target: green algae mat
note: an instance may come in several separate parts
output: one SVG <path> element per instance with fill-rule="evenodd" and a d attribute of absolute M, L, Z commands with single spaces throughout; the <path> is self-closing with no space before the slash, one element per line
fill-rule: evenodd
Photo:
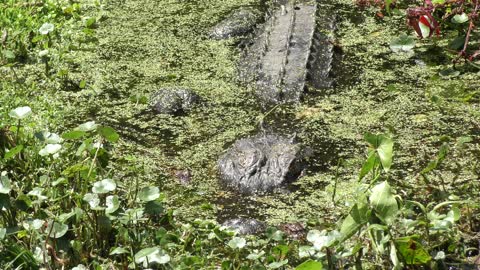
<path fill-rule="evenodd" d="M 98 133 L 110 155 L 103 160 L 92 140 L 93 160 L 106 165 L 97 171 L 87 165 L 87 177 L 74 178 L 91 186 L 96 183 L 99 201 L 114 194 L 128 199 L 108 215 L 94 214 L 84 222 L 96 224 L 90 228 L 78 227 L 71 219 L 81 220 L 78 209 L 97 211 L 85 197 L 86 188 L 80 190 L 74 206 L 50 200 L 25 208 L 25 220 L 56 220 L 34 234 L 27 229 L 11 226 L 8 220 L 16 216 L 5 210 L 0 219 L 0 239 L 12 247 L 0 249 L 10 261 L 1 262 L 8 267 L 19 266 L 18 261 L 39 265 L 53 269 L 83 264 L 84 269 L 117 269 L 151 267 L 161 269 L 292 269 L 323 269 L 345 268 L 368 269 L 446 269 L 446 265 L 460 265 L 477 255 L 480 119 L 479 70 L 470 65 L 457 65 L 452 73 L 452 55 L 446 49 L 448 41 L 441 39 L 414 39 L 413 48 L 396 49 L 394 40 L 405 33 L 416 35 L 405 23 L 405 15 L 400 12 L 379 18 L 375 7 L 361 8 L 350 1 L 320 1 L 317 6 L 336 15 L 336 30 L 332 33 L 336 55 L 331 73 L 335 85 L 324 90 L 310 87 L 299 104 L 285 104 L 265 109 L 258 101 L 253 88 L 237 81 L 237 64 L 242 51 L 236 39 L 213 40 L 208 37 L 210 29 L 234 10 L 245 6 L 264 11 L 269 2 L 249 0 L 113 0 L 82 3 L 78 6 L 63 1 L 53 2 L 46 13 L 28 25 L 40 38 L 20 56 L 7 41 L 2 42 L 2 60 L 0 69 L 1 145 L 10 151 L 23 141 L 17 141 L 22 126 L 33 131 L 43 130 L 63 134 L 90 120 L 102 126 Z M 237 140 L 266 130 L 295 137 L 311 151 L 307 169 L 300 178 L 285 190 L 261 196 L 243 196 L 219 184 L 217 162 L 220 155 Z M 48 186 L 45 179 L 56 170 L 63 170 L 62 178 L 73 177 L 56 161 L 37 168 L 27 162 L 28 152 L 21 154 L 21 148 L 17 164 L 2 150 L 0 194 L 31 196 L 30 190 L 15 191 L 13 179 L 34 181 L 30 189 L 37 187 L 56 190 L 56 185 Z M 154 114 L 149 97 L 163 87 L 187 87 L 201 96 L 201 103 L 187 114 L 180 116 Z M 223 231 L 215 222 L 237 217 L 256 218 L 271 227 L 264 236 L 242 238 Z M 306 233 L 302 239 L 292 240 L 278 226 L 299 223 Z M 146 217 L 124 221 L 119 217 L 109 218 L 119 210 L 129 214 L 149 203 Z M 376 217 L 364 220 L 352 214 L 368 204 Z M 14 108 L 28 105 L 34 113 L 23 121 L 23 115 L 10 113 Z M 50 21 L 56 27 L 43 36 L 36 30 Z M 12 175 L 20 167 L 33 175 L 23 178 Z M 9 1 L 0 1 L 0 6 L 20 8 Z M 27 245 L 21 241 L 27 235 L 36 240 Z M 2 29 L 10 29 L 12 21 L 3 20 Z M 337 230 L 344 235 L 352 231 L 349 239 L 336 235 Z M 94 128 L 82 126 L 81 132 L 93 132 Z M 8 177 L 11 181 L 12 191 L 5 189 Z M 53 240 L 63 228 L 69 232 Z M 70 182 L 64 185 L 75 190 L 77 184 Z M 108 206 L 115 205 L 115 197 L 110 197 Z M 116 183 L 112 190 L 110 182 L 104 179 L 113 179 Z M 72 214 L 67 219 L 58 219 L 63 214 Z M 349 223 L 349 218 L 357 222 L 358 228 Z M 24 16 L 38 16 L 40 10 Z M 9 30 L 8 37 L 12 40 L 14 32 Z M 69 132 L 66 141 L 76 136 Z M 390 154 L 391 165 L 384 162 Z M 63 14 L 56 18 L 47 14 Z"/>

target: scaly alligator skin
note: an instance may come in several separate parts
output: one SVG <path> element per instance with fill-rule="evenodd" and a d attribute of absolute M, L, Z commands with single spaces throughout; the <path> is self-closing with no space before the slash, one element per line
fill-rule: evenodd
<path fill-rule="evenodd" d="M 239 78 L 245 82 L 255 82 L 256 94 L 266 104 L 276 104 L 292 102 L 299 102 L 303 93 L 307 79 L 307 72 L 313 87 L 318 88 L 328 87 L 331 83 L 328 77 L 333 55 L 333 45 L 327 32 L 333 31 L 333 22 L 328 16 L 320 19 L 320 29 L 317 29 L 317 23 L 316 17 L 317 5 L 316 1 L 287 0 L 279 8 L 275 9 L 264 25 L 260 29 L 241 59 L 239 65 Z M 326 31 L 316 33 L 317 30 Z"/>

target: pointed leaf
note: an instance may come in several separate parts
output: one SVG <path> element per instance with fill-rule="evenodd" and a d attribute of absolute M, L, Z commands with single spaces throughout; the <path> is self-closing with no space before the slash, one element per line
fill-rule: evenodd
<path fill-rule="evenodd" d="M 398 208 L 397 202 L 394 196 L 391 191 L 391 188 L 388 183 L 385 181 L 372 188 L 371 194 L 369 198 L 371 205 L 375 211 L 377 217 L 381 219 L 385 224 L 391 224 L 397 213 L 399 209 Z"/>
<path fill-rule="evenodd" d="M 322 270 L 323 268 L 323 267 L 322 263 L 316 261 L 308 260 L 296 267 L 295 270 Z"/>

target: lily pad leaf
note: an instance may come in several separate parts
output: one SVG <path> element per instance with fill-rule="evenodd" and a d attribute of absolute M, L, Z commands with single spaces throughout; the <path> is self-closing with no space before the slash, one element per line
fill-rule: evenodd
<path fill-rule="evenodd" d="M 98 181 L 93 184 L 92 191 L 93 193 L 102 194 L 110 192 L 115 190 L 116 188 L 116 183 L 111 179 L 103 179 L 105 180 Z"/>
<path fill-rule="evenodd" d="M 50 23 L 44 23 L 40 28 L 39 30 L 40 34 L 45 35 L 47 35 L 54 30 L 54 25 Z"/>
<path fill-rule="evenodd" d="M 461 24 L 467 22 L 469 19 L 467 14 L 465 13 L 461 13 L 463 14 L 457 14 L 452 18 L 452 22 L 454 23 Z"/>
<path fill-rule="evenodd" d="M 107 196 L 106 199 L 106 204 L 107 208 L 105 210 L 106 214 L 110 214 L 115 212 L 119 207 L 120 206 L 119 197 L 116 195 L 112 196 Z"/>
<path fill-rule="evenodd" d="M 29 116 L 32 112 L 31 108 L 27 106 L 23 106 L 25 107 L 19 107 L 11 111 L 10 110 L 9 116 L 15 119 L 21 120 Z"/>
<path fill-rule="evenodd" d="M 412 50 L 415 46 L 415 39 L 412 37 L 405 34 L 402 34 L 397 38 L 391 41 L 390 45 L 390 49 L 394 52 L 396 53 L 401 52 L 408 52 Z"/>
<path fill-rule="evenodd" d="M 99 126 L 94 122 L 96 121 L 91 121 L 87 122 L 78 126 L 75 130 L 82 131 L 86 132 L 95 130 Z"/>
<path fill-rule="evenodd" d="M 233 249 L 242 249 L 246 244 L 246 240 L 243 238 L 239 237 L 235 237 L 228 242 L 228 246 L 229 246 Z"/>
<path fill-rule="evenodd" d="M 170 256 L 163 251 L 163 250 L 158 247 L 150 247 L 152 248 L 147 248 L 143 249 L 136 253 L 134 257 L 137 264 L 143 264 L 144 267 L 148 267 L 148 264 L 151 263 L 165 264 L 169 262 L 170 260 Z"/>
<path fill-rule="evenodd" d="M 52 155 L 55 154 L 61 150 L 62 146 L 61 144 L 47 144 L 44 148 L 39 151 L 39 155 L 42 156 Z"/>
<path fill-rule="evenodd" d="M 57 222 L 50 221 L 47 226 L 46 231 L 48 234 L 49 232 L 49 236 L 55 238 L 59 238 L 65 235 L 68 230 L 68 225 Z"/>
<path fill-rule="evenodd" d="M 160 196 L 160 192 L 158 187 L 145 187 L 141 189 L 139 193 L 139 199 L 145 202 L 153 201 L 159 198 Z"/>
<path fill-rule="evenodd" d="M 16 56 L 14 52 L 10 50 L 4 50 L 3 53 L 4 57 L 8 59 L 12 60 L 16 58 Z"/>
<path fill-rule="evenodd" d="M 276 269 L 280 268 L 285 265 L 288 264 L 288 259 L 284 259 L 286 260 L 276 261 L 278 262 L 273 262 L 268 265 L 267 264 L 268 269 Z"/>
<path fill-rule="evenodd" d="M 439 74 L 442 78 L 447 79 L 456 77 L 460 75 L 460 71 L 456 70 L 452 68 L 447 68 L 447 69 L 440 71 Z"/>
<path fill-rule="evenodd" d="M 89 204 L 91 208 L 97 208 L 99 206 L 100 202 L 100 200 L 97 194 L 92 193 L 88 193 L 84 195 L 83 200 Z"/>
<path fill-rule="evenodd" d="M 3 194 L 8 194 L 11 190 L 11 183 L 7 175 L 6 176 L 6 172 L 2 172 L 2 173 L 0 176 L 0 193 Z"/>

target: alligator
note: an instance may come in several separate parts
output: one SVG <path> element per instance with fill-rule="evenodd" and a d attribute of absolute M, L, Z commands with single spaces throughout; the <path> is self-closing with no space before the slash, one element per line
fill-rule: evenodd
<path fill-rule="evenodd" d="M 334 15 L 326 14 L 325 9 L 317 10 L 317 1 L 296 0 L 283 0 L 277 8 L 273 9 L 272 13 L 263 25 L 258 28 L 255 36 L 241 57 L 239 64 L 239 78 L 243 82 L 255 84 L 256 94 L 265 104 L 280 104 L 300 101 L 307 83 L 314 88 L 329 88 L 333 82 L 329 77 L 333 56 L 333 44 L 331 34 L 334 30 Z"/>

